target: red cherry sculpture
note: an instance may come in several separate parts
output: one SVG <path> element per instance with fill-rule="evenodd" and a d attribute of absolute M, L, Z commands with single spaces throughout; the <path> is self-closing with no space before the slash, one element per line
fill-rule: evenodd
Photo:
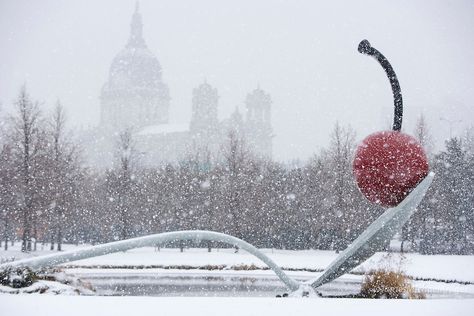
<path fill-rule="evenodd" d="M 428 173 L 428 165 L 427 158 L 420 144 L 412 137 L 400 132 L 402 124 L 403 110 L 403 104 L 400 86 L 396 74 L 387 59 L 365 39 L 358 46 L 358 52 L 374 57 L 384 69 L 390 82 L 394 98 L 394 114 L 393 131 L 385 131 L 372 134 L 365 138 L 356 151 L 355 159 L 353 163 L 353 169 L 358 187 L 368 200 L 386 207 L 397 206 L 406 196 Z"/>
<path fill-rule="evenodd" d="M 397 131 L 382 131 L 370 135 L 364 139 L 357 149 L 353 164 L 353 168 L 357 184 L 362 193 L 366 196 L 368 200 L 386 207 L 390 207 L 398 205 L 406 196 L 428 173 L 428 165 L 427 158 L 421 146 L 414 137 L 402 133 Z"/>

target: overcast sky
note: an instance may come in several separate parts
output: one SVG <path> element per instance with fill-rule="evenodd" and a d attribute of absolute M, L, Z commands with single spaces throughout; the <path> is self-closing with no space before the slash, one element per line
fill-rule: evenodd
<path fill-rule="evenodd" d="M 474 1 L 255 1 L 235 1 L 203 0 L 197 1 L 141 0 L 140 5 L 144 26 L 144 36 L 150 50 L 158 57 L 163 69 L 163 78 L 171 90 L 171 122 L 186 123 L 190 120 L 192 90 L 205 79 L 219 91 L 219 116 L 225 118 L 238 106 L 243 110 L 245 95 L 259 85 L 273 97 L 272 118 L 274 130 L 274 156 L 276 160 L 306 159 L 328 144 L 329 134 L 335 123 L 350 124 L 356 129 L 358 141 L 372 132 L 389 127 L 392 121 L 393 103 L 390 86 L 384 72 L 375 60 L 357 52 L 357 45 L 363 39 L 367 39 L 388 58 L 399 77 L 405 106 L 404 130 L 412 134 L 415 120 L 422 112 L 426 116 L 439 149 L 450 133 L 457 135 L 474 123 Z M 135 5 L 134 0 L 76 1 L 52 0 L 0 0 L 0 102 L 2 109 L 8 111 L 22 84 L 26 82 L 32 97 L 50 107 L 58 97 L 67 109 L 71 123 L 77 126 L 93 126 L 99 121 L 99 91 L 107 79 L 111 60 L 127 43 L 131 18 Z"/>

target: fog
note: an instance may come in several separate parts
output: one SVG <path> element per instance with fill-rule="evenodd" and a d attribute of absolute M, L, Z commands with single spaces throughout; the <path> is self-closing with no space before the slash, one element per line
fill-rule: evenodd
<path fill-rule="evenodd" d="M 375 131 L 389 128 L 392 120 L 393 104 L 391 89 L 385 74 L 375 60 L 357 53 L 357 44 L 366 38 L 389 59 L 399 78 L 405 105 L 404 130 L 411 134 L 418 115 L 424 113 L 439 149 L 450 135 L 455 136 L 473 124 L 474 74 L 474 1 L 264 1 L 162 1 L 140 0 L 146 45 L 159 58 L 163 71 L 163 81 L 169 85 L 171 100 L 171 122 L 186 123 L 190 120 L 192 89 L 205 80 L 219 90 L 219 116 L 224 119 L 238 106 L 243 111 L 246 94 L 258 86 L 272 95 L 272 122 L 274 131 L 273 154 L 276 160 L 306 159 L 328 143 L 328 136 L 336 121 L 356 128 L 358 140 Z M 77 127 L 87 128 L 98 124 L 100 103 L 99 96 L 102 85 L 107 81 L 109 68 L 113 58 L 127 43 L 135 1 L 116 0 L 96 1 L 28 1 L 24 0 L 12 1 L 0 0 L 0 106 L 2 111 L 9 111 L 21 85 L 26 83 L 32 97 L 51 107 L 59 98 L 67 110 L 70 122 Z"/>

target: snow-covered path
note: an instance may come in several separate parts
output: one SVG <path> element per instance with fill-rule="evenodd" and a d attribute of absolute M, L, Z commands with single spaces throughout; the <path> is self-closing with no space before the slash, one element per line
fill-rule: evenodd
<path fill-rule="evenodd" d="M 286 315 L 346 315 L 382 315 L 386 316 L 395 315 L 444 315 L 471 315 L 474 308 L 474 300 L 376 300 L 354 299 L 304 299 L 262 298 L 189 298 L 119 297 L 88 297 L 37 295 L 0 295 L 0 303 L 2 315 L 18 315 L 53 316 L 57 315 L 80 316 L 106 315 L 121 316 L 137 315 L 141 316 L 152 315 L 191 315 L 195 316 L 204 315 L 208 316 L 215 315 L 237 316 L 250 315 L 267 315 L 271 316 Z"/>

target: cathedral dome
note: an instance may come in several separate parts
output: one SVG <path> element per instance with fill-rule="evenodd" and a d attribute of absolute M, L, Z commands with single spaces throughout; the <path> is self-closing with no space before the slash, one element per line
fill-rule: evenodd
<path fill-rule="evenodd" d="M 130 37 L 126 47 L 115 57 L 111 65 L 109 73 L 109 79 L 103 90 L 115 90 L 139 88 L 150 89 L 160 89 L 165 87 L 162 82 L 161 69 L 161 65 L 156 57 L 147 47 L 143 37 L 143 27 L 141 15 L 138 11 L 138 5 L 132 17 Z"/>
<path fill-rule="evenodd" d="M 161 67 L 157 58 L 145 47 L 125 47 L 114 59 L 110 68 L 108 86 L 109 89 L 132 88 L 159 88 L 162 82 L 161 73 Z"/>
<path fill-rule="evenodd" d="M 141 15 L 138 11 L 138 3 L 132 18 L 130 36 L 126 47 L 119 52 L 112 62 L 110 68 L 108 81 L 104 85 L 101 92 L 101 125 L 105 129 L 115 131 L 130 128 L 138 129 L 148 125 L 163 124 L 168 123 L 170 95 L 167 85 L 163 82 L 161 65 L 156 57 L 147 47 L 143 35 L 143 27 Z"/>

